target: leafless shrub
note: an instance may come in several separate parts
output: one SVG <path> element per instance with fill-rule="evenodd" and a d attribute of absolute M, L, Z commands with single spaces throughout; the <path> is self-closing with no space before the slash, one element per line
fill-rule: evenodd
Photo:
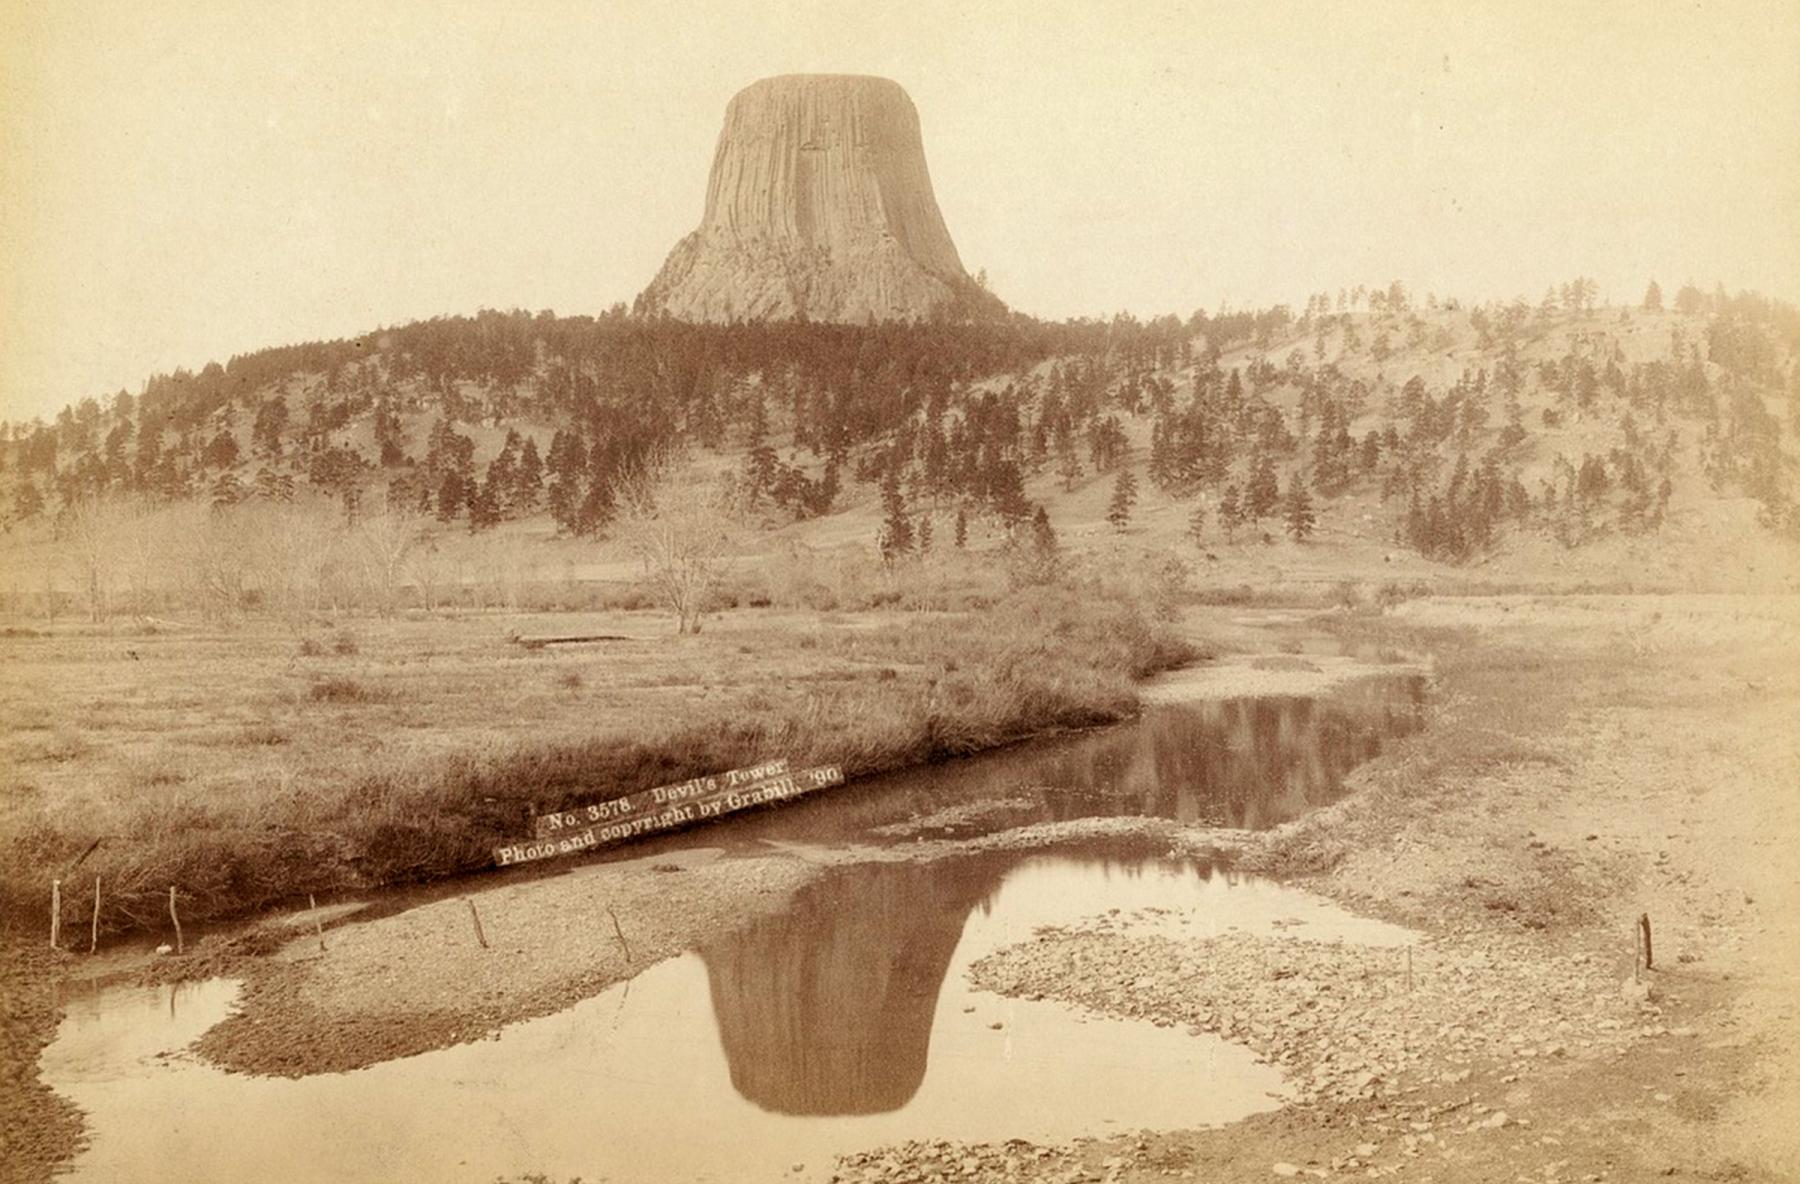
<path fill-rule="evenodd" d="M 641 564 L 657 599 L 676 615 L 678 634 L 699 633 L 701 613 L 730 570 L 742 517 L 742 498 L 734 482 L 725 477 L 708 477 L 680 456 L 669 454 L 653 457 L 615 486 L 616 511 L 615 535 Z"/>
<path fill-rule="evenodd" d="M 367 581 L 377 609 L 382 617 L 391 617 L 396 609 L 399 595 L 409 570 L 409 559 L 422 542 L 424 533 L 424 519 L 412 512 L 393 505 L 381 513 L 364 518 L 356 529 L 356 541 L 361 569 Z"/>

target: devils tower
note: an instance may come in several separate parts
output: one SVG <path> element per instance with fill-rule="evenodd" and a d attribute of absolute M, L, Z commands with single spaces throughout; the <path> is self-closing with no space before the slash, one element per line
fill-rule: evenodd
<path fill-rule="evenodd" d="M 927 169 L 917 113 L 905 90 L 889 79 L 849 75 L 791 75 L 757 81 L 731 99 L 715 152 L 701 226 L 678 243 L 638 302 L 639 311 L 698 321 L 781 319 L 851 322 L 992 313 L 1001 306 L 967 276 L 937 204 Z"/>

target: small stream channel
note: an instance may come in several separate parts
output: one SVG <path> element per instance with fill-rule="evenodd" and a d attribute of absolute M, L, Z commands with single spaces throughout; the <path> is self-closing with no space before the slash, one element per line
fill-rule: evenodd
<path fill-rule="evenodd" d="M 226 1075 L 181 1050 L 231 1009 L 237 984 L 221 980 L 163 988 L 112 987 L 74 995 L 41 1067 L 46 1080 L 87 1112 L 92 1145 L 72 1165 L 75 1180 L 490 1180 L 527 1174 L 614 1181 L 808 1179 L 828 1174 L 833 1155 L 904 1139 L 1037 1140 L 1225 1123 L 1282 1103 L 1281 1075 L 1240 1045 L 1143 1022 L 1095 1018 L 1053 1001 L 1013 1000 L 971 990 L 964 974 L 974 960 L 1050 926 L 1116 910 L 1176 936 L 1242 931 L 1387 945 L 1409 941 L 1406 930 L 1353 917 L 1320 897 L 1197 862 L 1098 847 L 980 853 L 928 862 L 882 861 L 840 866 L 796 895 L 787 908 L 554 1015 L 511 1025 L 495 1037 L 342 1074 L 291 1080 Z M 1346 771 L 1421 723 L 1419 679 L 1365 679 L 1330 697 L 1233 700 L 1158 708 L 1136 723 L 896 776 L 657 843 L 738 847 L 780 843 L 898 842 L 1084 815 L 1153 814 L 1218 825 L 1269 826 L 1333 798 Z"/>

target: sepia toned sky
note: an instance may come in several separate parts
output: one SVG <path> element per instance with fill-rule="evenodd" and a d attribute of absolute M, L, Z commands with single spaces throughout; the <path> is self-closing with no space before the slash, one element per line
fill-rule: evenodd
<path fill-rule="evenodd" d="M 1391 280 L 1472 299 L 1540 294 L 1547 284 L 1586 273 L 1613 299 L 1637 299 L 1650 276 L 1800 298 L 1800 11 L 1793 0 L 1316 3 L 840 2 L 473 2 L 326 0 L 0 0 L 0 418 L 47 414 L 76 397 L 138 387 L 148 374 L 273 345 L 490 306 L 593 313 L 634 297 L 698 216 L 725 102 L 755 78 L 790 72 L 868 72 L 899 80 L 918 105 L 936 194 L 965 263 L 1016 308 L 1045 317 L 1160 313 L 1304 299 L 1310 291 Z"/>

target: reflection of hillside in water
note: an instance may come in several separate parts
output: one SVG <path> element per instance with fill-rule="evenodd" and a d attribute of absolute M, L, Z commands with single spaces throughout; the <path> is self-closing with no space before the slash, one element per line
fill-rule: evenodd
<path fill-rule="evenodd" d="M 968 823 L 928 829 L 930 834 L 969 834 L 1032 822 L 1121 814 L 1156 814 L 1203 824 L 1270 827 L 1336 798 L 1343 775 L 1358 763 L 1377 755 L 1387 737 L 1408 735 L 1423 725 L 1424 679 L 1412 674 L 1359 679 L 1318 698 L 1273 697 L 1207 701 L 1156 707 L 1132 723 L 1033 741 L 981 755 L 859 780 L 848 790 L 812 796 L 780 808 L 731 817 L 707 829 L 720 842 L 868 841 L 874 828 L 925 817 L 940 809 L 1005 798 L 1017 806 Z"/>
<path fill-rule="evenodd" d="M 970 910 L 985 903 L 1014 856 L 948 861 L 934 865 L 892 864 L 861 867 L 854 876 L 834 876 L 803 891 L 787 911 L 753 920 L 742 930 L 700 952 L 708 972 L 711 998 L 733 1085 L 744 1098 L 767 1110 L 790 1115 L 874 1114 L 896 1110 L 912 1098 L 924 1078 L 937 996 Z"/>
<path fill-rule="evenodd" d="M 1036 755 L 1030 769 L 1056 819 L 1093 815 L 1096 795 L 1108 803 L 1101 813 L 1144 813 L 1201 824 L 1259 829 L 1279 824 L 1335 798 L 1345 772 L 1378 754 L 1386 737 L 1406 735 L 1420 727 L 1422 680 L 1371 682 L 1330 699 L 1271 697 L 1191 703 L 1155 709 L 1134 727 L 1096 735 L 1085 742 Z"/>

